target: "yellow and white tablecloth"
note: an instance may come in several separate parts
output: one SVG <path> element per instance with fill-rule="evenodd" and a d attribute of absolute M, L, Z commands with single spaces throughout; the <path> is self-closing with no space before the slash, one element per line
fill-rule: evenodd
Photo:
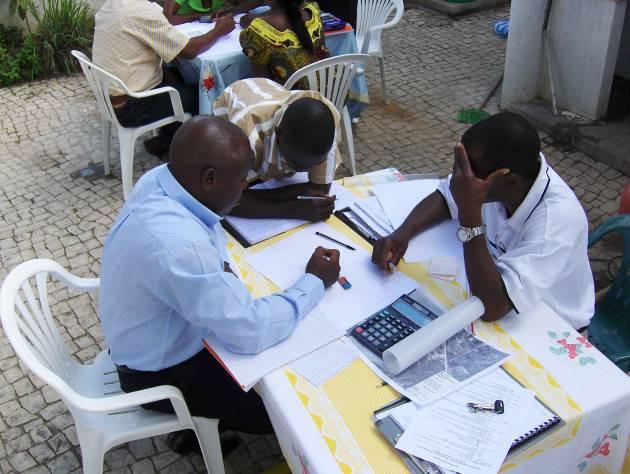
<path fill-rule="evenodd" d="M 496 323 L 476 323 L 475 332 L 483 339 L 514 355 L 503 367 L 554 410 L 565 421 L 562 427 L 536 439 L 525 448 L 509 454 L 500 472 L 547 474 L 571 473 L 598 474 L 630 472 L 630 451 L 628 447 L 630 424 L 630 382 L 626 374 L 622 372 L 585 339 L 545 305 L 541 304 L 526 314 L 510 316 Z M 371 416 L 373 411 L 399 396 L 392 388 L 380 385 L 381 380 L 358 358 L 318 388 L 297 373 L 287 368 L 279 369 L 263 378 L 257 388 L 265 403 L 287 462 L 294 473 L 403 473 L 409 471 L 400 457 L 374 427 Z M 457 285 L 431 278 L 422 264 L 401 264 L 398 268 L 420 283 L 443 305 L 450 307 L 465 299 L 465 292 Z M 228 245 L 231 256 L 240 269 L 244 282 L 256 298 L 277 290 L 271 283 L 251 269 L 244 260 L 245 253 L 255 252 L 283 238 L 285 234 L 245 250 L 231 236 Z M 327 223 L 368 250 L 369 245 L 333 216 Z"/>

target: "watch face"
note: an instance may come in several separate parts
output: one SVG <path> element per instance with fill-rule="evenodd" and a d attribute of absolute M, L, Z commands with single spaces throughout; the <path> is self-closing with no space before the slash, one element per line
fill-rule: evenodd
<path fill-rule="evenodd" d="M 457 235 L 458 239 L 462 242 L 466 242 L 471 239 L 470 238 L 468 231 L 468 229 L 461 227 L 457 229 Z"/>

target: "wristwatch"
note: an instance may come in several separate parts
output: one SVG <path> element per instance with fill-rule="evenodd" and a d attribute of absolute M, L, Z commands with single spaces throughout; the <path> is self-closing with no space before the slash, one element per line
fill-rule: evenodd
<path fill-rule="evenodd" d="M 484 234 L 485 230 L 485 226 L 484 225 L 471 228 L 460 226 L 457 230 L 456 234 L 458 239 L 463 243 L 467 243 L 475 237 Z"/>

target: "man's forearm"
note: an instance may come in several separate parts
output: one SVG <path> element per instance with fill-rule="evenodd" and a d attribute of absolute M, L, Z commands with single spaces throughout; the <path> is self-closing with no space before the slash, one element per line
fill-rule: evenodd
<path fill-rule="evenodd" d="M 205 15 L 204 13 L 192 13 L 190 14 L 180 14 L 166 15 L 169 22 L 173 25 L 177 25 L 186 23 L 196 21 L 201 17 Z"/>
<path fill-rule="evenodd" d="M 257 218 L 296 218 L 296 206 L 297 202 L 295 199 L 289 200 L 274 200 L 262 198 L 258 192 L 253 192 L 247 189 L 242 195 L 239 205 L 233 209 L 230 214 L 238 217 Z M 273 190 L 259 190 L 262 191 L 275 191 Z"/>
<path fill-rule="evenodd" d="M 405 236 L 408 240 L 419 233 L 437 224 L 451 218 L 450 213 L 443 197 L 438 191 L 435 191 L 420 202 L 412 211 L 402 224 L 395 232 Z"/>
<path fill-rule="evenodd" d="M 187 59 L 193 59 L 203 52 L 210 48 L 214 42 L 223 35 L 214 30 L 210 30 L 209 32 L 203 35 L 191 38 L 187 44 L 178 56 Z"/>
<path fill-rule="evenodd" d="M 261 199 L 273 201 L 284 201 L 296 199 L 299 196 L 310 192 L 314 192 L 326 194 L 330 190 L 331 184 L 319 185 L 311 183 L 300 183 L 272 189 L 250 189 L 246 191 Z"/>

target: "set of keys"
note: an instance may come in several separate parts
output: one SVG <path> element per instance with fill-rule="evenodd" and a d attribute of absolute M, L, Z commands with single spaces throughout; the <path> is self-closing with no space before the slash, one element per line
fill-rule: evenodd
<path fill-rule="evenodd" d="M 493 405 L 488 404 L 468 403 L 467 404 L 468 409 L 473 413 L 478 412 L 490 412 L 498 414 L 504 414 L 504 402 L 501 400 L 496 400 Z"/>

